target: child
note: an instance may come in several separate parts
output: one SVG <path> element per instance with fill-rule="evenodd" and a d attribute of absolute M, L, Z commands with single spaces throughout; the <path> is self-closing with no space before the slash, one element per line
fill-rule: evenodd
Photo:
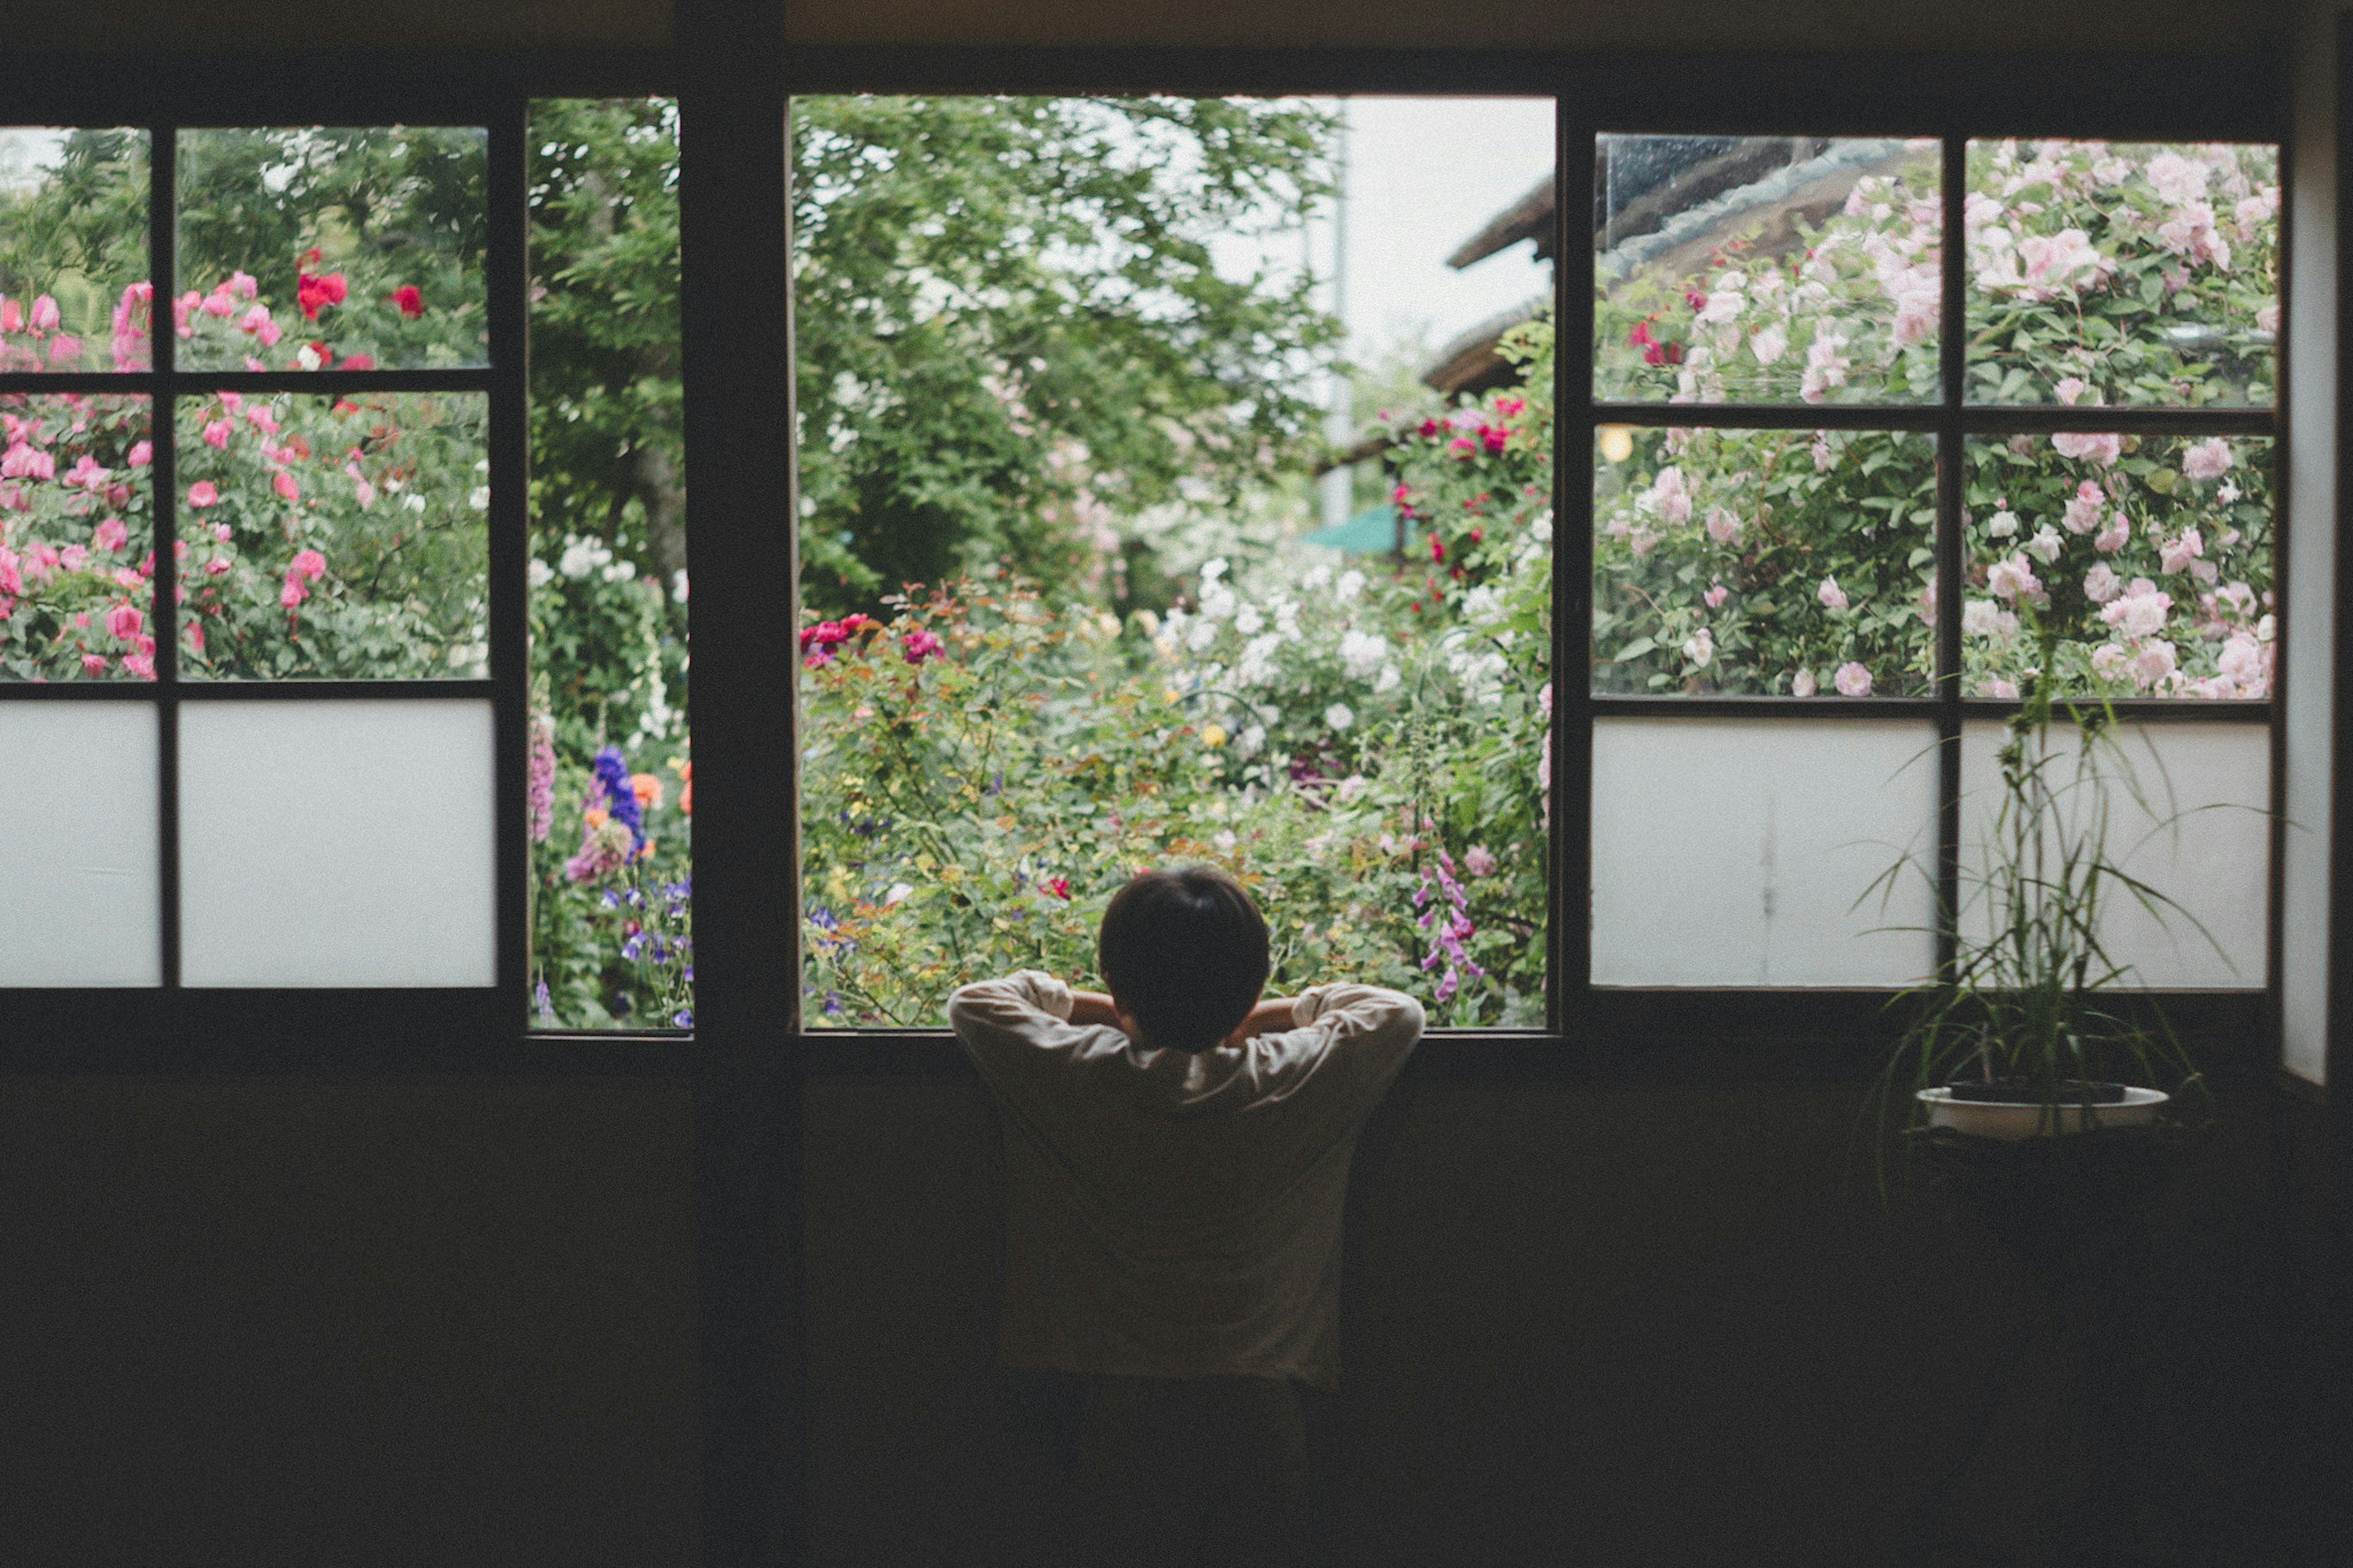
<path fill-rule="evenodd" d="M 1299 1563 L 1306 1552 L 1304 1437 L 1296 1382 L 1336 1388 L 1341 1210 L 1356 1136 L 1423 1030 L 1420 1005 L 1397 991 L 1342 983 L 1312 987 L 1295 997 L 1260 999 L 1270 968 L 1267 926 L 1243 889 L 1218 870 L 1191 868 L 1140 873 L 1111 900 L 1100 929 L 1099 966 L 1110 994 L 1083 993 L 1035 970 L 962 987 L 947 1004 L 951 1026 L 1003 1111 L 1008 1168 L 1007 1278 L 998 1354 L 1003 1365 L 1079 1374 L 1088 1390 L 1084 1469 L 1128 1532 L 1126 1563 L 1173 1535 L 1164 1518 L 1188 1491 L 1206 1514 L 1200 1562 Z"/>

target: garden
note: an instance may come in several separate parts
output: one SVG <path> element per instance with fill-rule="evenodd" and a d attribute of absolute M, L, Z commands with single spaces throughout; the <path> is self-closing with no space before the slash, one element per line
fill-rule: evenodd
<path fill-rule="evenodd" d="M 1215 236 L 1291 234 L 1331 195 L 1333 117 L 1297 100 L 802 100 L 793 121 L 799 353 L 804 982 L 813 1026 L 934 1026 L 955 984 L 1024 964 L 1086 976 L 1103 904 L 1136 868 L 1186 859 L 1221 865 L 1253 890 L 1274 929 L 1276 987 L 1347 975 L 1412 990 L 1446 1026 L 1535 1025 L 1544 1015 L 1551 705 L 1554 337 L 1542 312 L 1505 334 L 1506 383 L 1455 398 L 1386 383 L 1358 490 L 1401 520 L 1403 556 L 1312 546 L 1324 375 L 1370 380 L 1303 273 L 1219 268 Z M 1926 695 L 1940 611 L 1960 615 L 1966 692 L 2009 700 L 2031 671 L 2094 695 L 2257 700 L 2272 689 L 2273 472 L 2263 441 L 2102 432 L 2100 407 L 2268 404 L 2276 358 L 2277 167 L 2271 149 L 2000 142 L 1972 147 L 1967 214 L 1970 396 L 2083 409 L 2084 434 L 1973 439 L 1966 451 L 1964 602 L 1936 603 L 1934 437 L 1915 431 L 1604 426 L 1593 447 L 1596 692 L 1844 700 Z M 675 108 L 639 100 L 542 104 L 532 134 L 531 816 L 533 1017 L 543 1026 L 681 1028 L 692 1025 L 691 659 L 678 316 Z M 144 142 L 132 132 L 69 132 L 0 194 L 0 354 L 11 367 L 138 368 L 160 329 L 192 365 L 360 369 L 480 363 L 480 142 L 471 132 L 236 132 L 183 159 L 182 292 L 161 309 L 144 271 Z M 347 393 L 184 399 L 175 414 L 184 679 L 479 678 L 487 661 L 486 407 L 479 395 Z M 1905 148 L 1784 245 L 1736 227 L 1689 267 L 1603 266 L 1596 298 L 1597 388 L 1635 403 L 1920 404 L 1936 396 L 1940 210 L 1933 144 Z M 61 391 L 0 397 L 0 677 L 52 680 L 153 679 L 153 439 L 143 398 Z"/>

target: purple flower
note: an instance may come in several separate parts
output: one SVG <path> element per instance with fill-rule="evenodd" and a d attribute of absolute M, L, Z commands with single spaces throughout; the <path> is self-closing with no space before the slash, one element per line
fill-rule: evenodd
<path fill-rule="evenodd" d="M 551 715 L 541 713 L 532 716 L 529 765 L 529 836 L 532 842 L 543 842 L 551 833 L 554 814 L 554 724 Z"/>
<path fill-rule="evenodd" d="M 606 805 L 612 817 L 628 827 L 631 835 L 634 847 L 641 849 L 646 842 L 641 813 L 625 761 L 617 748 L 607 746 L 599 750 L 594 760 L 593 768 L 603 793 Z"/>

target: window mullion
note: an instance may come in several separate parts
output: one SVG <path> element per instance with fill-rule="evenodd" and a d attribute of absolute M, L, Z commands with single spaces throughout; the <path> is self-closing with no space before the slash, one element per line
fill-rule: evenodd
<path fill-rule="evenodd" d="M 1938 431 L 1936 558 L 1936 604 L 1934 692 L 1938 732 L 1938 842 L 1935 944 L 1936 973 L 1948 973 L 1957 953 L 1959 881 L 1962 691 L 1963 507 L 1965 449 L 1962 419 L 1966 395 L 1966 211 L 1968 138 L 1956 134 L 1943 138 L 1940 335 L 1941 416 Z"/>
<path fill-rule="evenodd" d="M 154 664 L 158 712 L 158 904 L 161 984 L 166 993 L 178 991 L 181 982 L 181 934 L 178 778 L 178 625 L 174 368 L 176 336 L 169 326 L 176 268 L 176 126 L 160 123 L 150 127 L 149 271 L 151 287 L 149 334 L 152 373 L 150 407 L 151 543 L 153 552 L 152 629 L 157 642 Z"/>
<path fill-rule="evenodd" d="M 1552 717 L 1547 992 L 1547 1022 L 1558 1033 L 1587 1033 L 1591 1026 L 1592 781 L 1591 619 L 1592 615 L 1594 395 L 1593 344 L 1594 242 L 1591 225 L 1598 128 L 1581 114 L 1570 119 L 1556 102 L 1556 186 L 1554 480 Z"/>

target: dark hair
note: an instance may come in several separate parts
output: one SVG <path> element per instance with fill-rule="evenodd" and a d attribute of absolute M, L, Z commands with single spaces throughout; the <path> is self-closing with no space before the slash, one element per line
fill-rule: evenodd
<path fill-rule="evenodd" d="M 1098 963 L 1104 980 L 1153 1045 L 1198 1053 L 1216 1047 L 1248 1017 L 1271 973 L 1267 924 L 1247 893 L 1232 879 L 1210 867 L 1140 871 L 1109 901 L 1100 929 Z"/>

